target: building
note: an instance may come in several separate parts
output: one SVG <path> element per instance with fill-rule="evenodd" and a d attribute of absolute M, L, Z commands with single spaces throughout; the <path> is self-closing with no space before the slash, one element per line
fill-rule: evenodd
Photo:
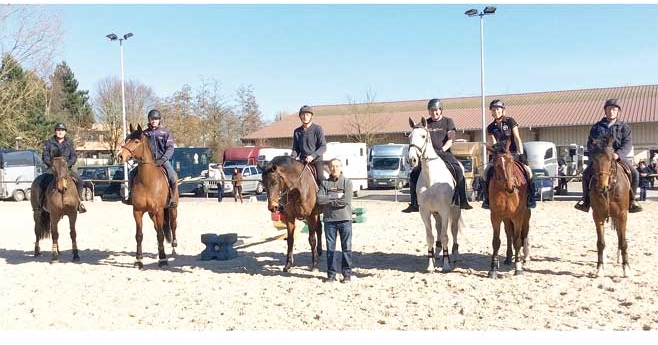
<path fill-rule="evenodd" d="M 550 141 L 559 146 L 573 144 L 585 145 L 591 125 L 604 116 L 603 105 L 606 99 L 617 98 L 622 106 L 620 120 L 629 123 L 633 134 L 635 160 L 651 158 L 658 150 L 658 85 L 644 85 L 606 88 L 528 93 L 486 96 L 486 107 L 493 98 L 505 101 L 507 114 L 515 118 L 520 126 L 522 138 L 526 141 Z M 315 112 L 313 121 L 323 127 L 327 141 L 351 142 L 355 140 L 357 124 L 363 130 L 376 134 L 372 144 L 389 143 L 408 143 L 406 136 L 410 128 L 409 117 L 418 122 L 422 116 L 427 116 L 426 106 L 427 100 L 414 100 L 354 105 L 349 104 L 313 106 Z M 457 137 L 470 141 L 481 141 L 482 122 L 481 96 L 456 98 L 442 98 L 443 114 L 453 119 L 458 130 Z M 243 138 L 243 144 L 252 145 L 266 143 L 272 147 L 290 148 L 292 144 L 292 131 L 301 124 L 296 112 Z M 487 125 L 491 120 L 490 113 L 487 107 L 486 114 Z"/>

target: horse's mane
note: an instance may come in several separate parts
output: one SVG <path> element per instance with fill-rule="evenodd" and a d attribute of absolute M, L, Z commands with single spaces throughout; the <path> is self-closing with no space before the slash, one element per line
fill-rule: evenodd
<path fill-rule="evenodd" d="M 277 167 L 279 167 L 285 170 L 294 169 L 296 169 L 295 164 L 296 161 L 291 157 L 289 156 L 277 156 L 272 159 L 269 164 L 265 172 L 272 172 Z"/>

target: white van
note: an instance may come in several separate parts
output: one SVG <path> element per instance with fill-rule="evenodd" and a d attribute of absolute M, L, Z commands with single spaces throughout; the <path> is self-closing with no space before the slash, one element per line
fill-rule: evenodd
<path fill-rule="evenodd" d="M 528 163 L 531 169 L 544 169 L 549 172 L 549 176 L 558 176 L 558 157 L 556 145 L 552 142 L 538 141 L 523 142 L 524 151 L 527 157 Z"/>
<path fill-rule="evenodd" d="M 401 189 L 408 183 L 408 179 L 411 168 L 408 162 L 408 144 L 398 144 L 388 143 L 390 144 L 373 145 L 370 151 L 370 162 L 368 172 L 368 188 L 370 189 L 383 187 Z"/>
<path fill-rule="evenodd" d="M 24 150 L 2 149 L 0 152 L 0 199 L 12 199 L 16 201 L 21 201 L 30 198 L 31 186 L 32 182 L 36 177 L 45 172 L 46 168 L 36 151 L 30 150 Z"/>
<path fill-rule="evenodd" d="M 352 181 L 353 188 L 355 196 L 358 195 L 359 190 L 367 189 L 367 171 L 368 161 L 366 143 L 351 143 L 329 142 L 327 145 L 327 149 L 323 156 L 324 163 L 328 163 L 331 159 L 336 158 L 340 159 L 343 167 L 343 174 Z M 328 172 L 325 170 L 325 178 L 329 176 Z"/>

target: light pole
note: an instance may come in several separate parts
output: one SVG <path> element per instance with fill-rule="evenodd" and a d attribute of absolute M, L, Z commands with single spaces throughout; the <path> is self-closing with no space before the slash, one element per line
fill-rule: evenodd
<path fill-rule="evenodd" d="M 486 157 L 487 153 L 486 146 L 486 130 L 485 107 L 484 77 L 484 41 L 483 18 L 486 15 L 491 15 L 495 13 L 497 7 L 491 6 L 486 6 L 482 12 L 478 12 L 476 9 L 471 9 L 467 10 L 464 14 L 470 17 L 479 16 L 480 18 L 480 37 L 481 59 L 481 99 L 482 121 L 482 155 L 483 159 L 482 164 L 483 168 L 487 162 Z"/>
<path fill-rule="evenodd" d="M 16 150 L 19 150 L 19 143 L 23 138 L 20 136 L 16 137 L 15 140 Z"/>
<path fill-rule="evenodd" d="M 121 72 L 121 85 L 122 107 L 122 137 L 125 141 L 127 135 L 126 118 L 125 95 L 124 69 L 123 46 L 122 42 L 133 36 L 133 33 L 129 33 L 125 34 L 120 38 L 116 34 L 112 33 L 105 36 L 112 41 L 119 40 L 120 44 L 120 50 Z M 123 165 L 124 175 L 124 191 L 127 191 L 128 187 L 127 182 L 128 179 L 127 162 L 124 161 Z"/>

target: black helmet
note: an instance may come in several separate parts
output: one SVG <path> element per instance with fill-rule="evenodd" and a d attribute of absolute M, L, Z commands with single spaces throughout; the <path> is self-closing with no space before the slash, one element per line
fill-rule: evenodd
<path fill-rule="evenodd" d="M 307 105 L 305 105 L 300 108 L 299 113 L 300 117 L 303 113 L 309 113 L 313 115 L 314 115 L 313 108 Z"/>
<path fill-rule="evenodd" d="M 432 99 L 428 102 L 427 107 L 428 110 L 434 107 L 435 107 L 442 110 L 442 104 L 440 99 L 435 98 L 433 99 Z"/>
<path fill-rule="evenodd" d="M 495 99 L 490 103 L 489 108 L 490 110 L 494 108 L 494 107 L 498 107 L 505 108 L 505 106 L 504 102 L 498 99 Z"/>
<path fill-rule="evenodd" d="M 148 112 L 148 118 L 151 119 L 151 118 L 156 119 L 161 119 L 161 115 L 159 111 L 157 109 L 153 109 Z"/>
<path fill-rule="evenodd" d="M 67 129 L 65 124 L 60 122 L 55 124 L 54 129 L 55 130 L 61 129 L 66 131 Z"/>
<path fill-rule="evenodd" d="M 614 98 L 612 99 L 607 99 L 604 105 L 604 109 L 609 106 L 613 106 L 617 107 L 621 112 L 621 107 L 618 103 L 618 100 Z"/>

